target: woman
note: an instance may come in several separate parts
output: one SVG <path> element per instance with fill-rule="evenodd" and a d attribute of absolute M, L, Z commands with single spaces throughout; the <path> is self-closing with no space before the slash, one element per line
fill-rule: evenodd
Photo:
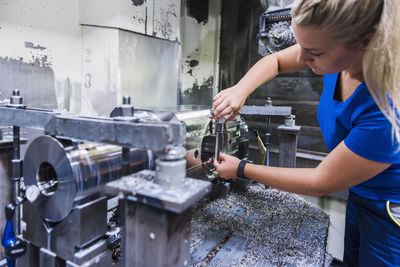
<path fill-rule="evenodd" d="M 399 122 L 396 110 L 400 109 L 400 59 L 398 51 L 400 46 L 398 25 L 399 19 L 395 16 L 400 4 L 395 0 L 296 0 L 292 12 L 292 26 L 298 44 L 262 59 L 234 86 L 220 92 L 214 99 L 214 111 L 217 118 L 230 114 L 229 120 L 238 114 L 247 96 L 263 83 L 283 72 L 292 72 L 310 68 L 315 74 L 324 74 L 324 88 L 320 101 L 318 112 L 318 120 L 326 143 L 331 152 L 316 168 L 280 168 L 249 164 L 229 155 L 220 155 L 220 162 L 213 163 L 222 178 L 233 178 L 243 176 L 272 187 L 290 192 L 308 195 L 320 196 L 349 188 L 350 192 L 346 215 L 344 266 L 365 266 L 400 265 L 400 177 Z"/>

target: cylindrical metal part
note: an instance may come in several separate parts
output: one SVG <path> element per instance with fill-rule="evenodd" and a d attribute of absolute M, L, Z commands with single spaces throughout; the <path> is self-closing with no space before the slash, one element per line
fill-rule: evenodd
<path fill-rule="evenodd" d="M 167 161 L 158 159 L 156 161 L 156 173 L 155 182 L 161 185 L 170 186 L 175 186 L 179 185 L 183 183 L 186 176 L 186 160 L 184 159 L 171 161 Z"/>
<path fill-rule="evenodd" d="M 131 100 L 130 96 L 123 96 L 123 103 L 124 105 L 131 104 Z"/>
<path fill-rule="evenodd" d="M 122 161 L 122 148 L 118 146 L 96 144 L 92 143 L 85 143 L 63 142 L 49 136 L 41 136 L 32 141 L 26 152 L 24 162 L 24 180 L 26 185 L 36 185 L 40 191 L 40 195 L 33 203 L 38 210 L 40 215 L 46 220 L 52 222 L 60 221 L 68 215 L 73 207 L 83 199 L 94 192 L 98 192 L 102 185 L 119 178 L 123 176 Z M 152 155 L 150 151 L 139 149 L 130 149 L 130 171 L 131 173 L 152 167 Z"/>
<path fill-rule="evenodd" d="M 13 155 L 13 159 L 19 159 L 20 157 L 20 127 L 18 126 L 13 126 L 13 151 L 14 151 Z"/>
<path fill-rule="evenodd" d="M 20 127 L 18 126 L 13 126 L 13 160 L 19 160 L 20 158 Z M 21 208 L 22 207 L 18 206 L 15 210 L 13 221 L 14 229 L 15 233 L 18 235 L 20 234 L 21 212 Z M 20 184 L 20 178 L 21 174 L 18 175 L 13 175 L 14 176 L 20 176 L 18 177 L 12 177 L 13 183 L 13 198 L 16 203 L 19 194 Z M 19 90 L 14 90 L 13 94 L 14 94 L 19 96 Z M 15 174 L 20 172 L 16 170 L 12 170 L 14 174 Z M 16 165 L 13 164 L 13 168 L 16 168 Z"/>
<path fill-rule="evenodd" d="M 215 150 L 215 154 L 214 159 L 217 163 L 219 161 L 220 145 L 222 137 L 222 129 L 223 125 L 219 123 L 216 123 L 216 128 L 215 133 L 216 137 Z"/>
<path fill-rule="evenodd" d="M 122 173 L 123 175 L 127 175 L 131 173 L 130 170 L 130 153 L 131 155 L 130 148 L 128 147 L 123 147 L 122 150 L 122 169 L 123 167 Z"/>

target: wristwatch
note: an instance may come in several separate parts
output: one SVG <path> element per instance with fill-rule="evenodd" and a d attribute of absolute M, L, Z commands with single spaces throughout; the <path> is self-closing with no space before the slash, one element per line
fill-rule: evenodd
<path fill-rule="evenodd" d="M 245 177 L 244 172 L 245 165 L 249 162 L 245 160 L 241 160 L 238 166 L 237 171 L 237 176 L 238 178 L 243 180 L 244 179 L 249 179 Z"/>

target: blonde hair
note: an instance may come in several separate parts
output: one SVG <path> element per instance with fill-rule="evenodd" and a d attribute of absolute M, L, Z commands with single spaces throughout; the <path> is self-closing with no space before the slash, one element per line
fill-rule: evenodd
<path fill-rule="evenodd" d="M 295 24 L 302 26 L 317 26 L 329 30 L 333 37 L 350 45 L 362 41 L 365 36 L 370 33 L 374 33 L 372 38 L 368 45 L 363 57 L 363 72 L 365 81 L 372 96 L 380 109 L 392 124 L 392 134 L 400 145 L 400 48 L 400 15 L 400 1 L 394 0 L 296 0 L 292 8 L 292 17 Z"/>
<path fill-rule="evenodd" d="M 385 0 L 381 19 L 374 35 L 368 46 L 363 58 L 363 66 L 364 78 L 373 98 L 383 113 L 392 124 L 392 134 L 400 145 L 400 54 L 400 20 L 399 15 L 400 9 L 399 0 Z"/>

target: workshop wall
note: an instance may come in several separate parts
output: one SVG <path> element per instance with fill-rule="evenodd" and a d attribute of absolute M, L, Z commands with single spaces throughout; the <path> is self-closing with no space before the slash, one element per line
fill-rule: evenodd
<path fill-rule="evenodd" d="M 81 33 L 78 14 L 79 0 L 63 1 L 55 1 L 37 0 L 33 1 L 13 0 L 5 0 L 0 2 L 0 82 L 1 101 L 6 100 L 14 88 L 20 88 L 27 104 L 32 107 L 49 108 L 57 108 L 61 110 L 80 111 L 81 75 L 80 65 L 81 61 L 80 53 L 81 45 L 80 39 Z"/>
<path fill-rule="evenodd" d="M 146 108 L 168 106 L 176 106 L 178 98 L 179 58 L 180 36 L 180 15 L 181 9 L 180 0 L 167 0 L 132 1 L 124 0 L 112 1 L 82 0 L 80 7 L 80 22 L 83 27 L 82 46 L 83 88 L 82 99 L 85 99 L 85 113 L 95 113 L 94 115 L 108 116 L 114 106 L 121 104 L 123 95 L 131 96 L 133 105 L 137 108 Z"/>
<path fill-rule="evenodd" d="M 122 95 L 128 94 L 132 96 L 133 104 L 143 107 L 165 105 L 175 106 L 178 101 L 180 42 L 181 0 L 157 0 L 135 1 L 128 0 L 108 1 L 77 0 L 65 1 L 27 0 L 5 0 L 0 2 L 0 80 L 0 101 L 6 102 L 13 89 L 19 87 L 28 107 L 47 108 L 87 115 L 108 116 L 113 107 L 121 103 Z"/>
<path fill-rule="evenodd" d="M 218 83 L 219 61 L 220 20 L 221 0 L 184 0 L 182 4 L 182 10 L 181 33 L 182 38 L 181 47 L 181 70 L 180 68 L 181 81 L 179 93 L 179 104 L 190 105 L 211 105 L 212 99 L 217 92 Z"/>

